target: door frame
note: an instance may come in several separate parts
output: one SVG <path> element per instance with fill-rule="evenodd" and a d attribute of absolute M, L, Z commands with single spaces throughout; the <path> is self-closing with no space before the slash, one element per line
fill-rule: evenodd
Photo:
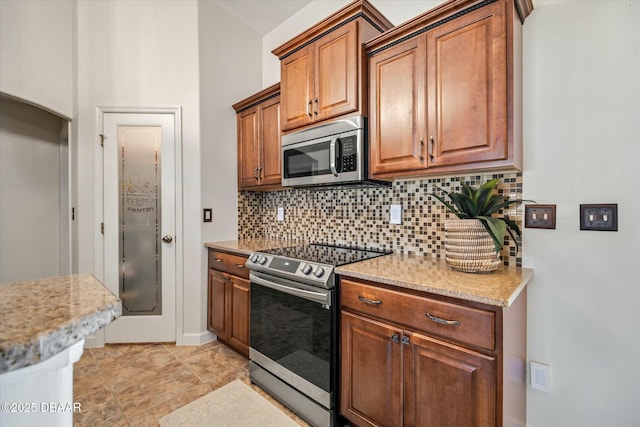
<path fill-rule="evenodd" d="M 95 178 L 95 197 L 94 202 L 95 214 L 94 235 L 96 236 L 94 248 L 95 252 L 94 263 L 95 267 L 94 271 L 98 280 L 104 281 L 105 274 L 104 251 L 104 236 L 101 232 L 101 224 L 104 220 L 104 185 L 103 152 L 100 135 L 103 131 L 104 119 L 104 114 L 109 113 L 136 114 L 172 114 L 174 119 L 175 139 L 174 151 L 175 161 L 175 219 L 176 225 L 175 252 L 176 256 L 175 263 L 175 337 L 176 345 L 181 345 L 183 340 L 183 293 L 184 283 L 183 276 L 184 234 L 182 180 L 182 114 L 181 106 L 134 107 L 96 106 L 96 127 L 95 132 L 96 138 L 94 162 Z M 100 347 L 105 345 L 105 334 L 103 328 L 87 339 L 85 346 L 90 347 Z"/>

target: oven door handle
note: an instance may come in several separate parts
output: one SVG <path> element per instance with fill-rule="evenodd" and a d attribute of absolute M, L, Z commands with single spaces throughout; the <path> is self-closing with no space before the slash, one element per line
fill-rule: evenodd
<path fill-rule="evenodd" d="M 331 305 L 330 293 L 324 293 L 309 291 L 295 287 L 283 285 L 263 278 L 251 273 L 250 276 L 250 282 L 266 287 L 294 296 L 300 297 L 324 305 Z M 283 279 L 278 279 L 290 283 L 296 283 Z"/>

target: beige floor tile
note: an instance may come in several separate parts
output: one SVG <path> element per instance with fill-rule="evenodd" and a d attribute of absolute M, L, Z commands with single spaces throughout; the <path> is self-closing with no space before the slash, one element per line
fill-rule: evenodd
<path fill-rule="evenodd" d="M 124 415 L 124 414 L 114 396 L 107 388 L 97 389 L 93 392 L 78 397 L 74 397 L 74 401 L 81 405 L 81 411 L 73 414 L 74 427 L 129 427 L 129 424 Z"/>
<path fill-rule="evenodd" d="M 185 365 L 196 375 L 202 380 L 206 382 L 219 377 L 247 364 L 247 360 L 224 345 L 220 345 L 203 352 L 195 354 L 184 359 Z"/>
<path fill-rule="evenodd" d="M 248 360 L 217 341 L 200 346 L 177 346 L 170 344 L 111 345 L 96 349 L 86 349 L 74 370 L 74 400 L 81 404 L 82 411 L 74 415 L 74 427 L 157 427 L 159 418 L 236 379 L 240 379 L 249 385 Z M 309 426 L 303 420 L 255 385 L 250 386 L 300 425 Z"/>
<path fill-rule="evenodd" d="M 155 426 L 160 418 L 193 401 L 205 395 L 211 391 L 209 387 L 203 384 L 197 386 L 186 391 L 186 392 L 167 400 L 144 411 L 127 417 L 131 427 L 136 427 Z"/>
<path fill-rule="evenodd" d="M 184 366 L 180 364 L 165 367 L 162 371 L 157 372 L 153 375 L 142 378 L 131 378 L 130 381 L 114 392 L 125 414 L 129 416 L 144 411 L 169 399 L 185 393 L 190 389 L 202 384 L 202 381 L 198 378 L 188 369 Z"/>
<path fill-rule="evenodd" d="M 214 348 L 220 346 L 224 346 L 219 341 L 215 340 L 198 346 L 177 346 L 174 344 L 164 344 L 164 347 L 176 357 L 180 359 L 184 359 L 190 356 L 200 353 L 206 352 Z"/>

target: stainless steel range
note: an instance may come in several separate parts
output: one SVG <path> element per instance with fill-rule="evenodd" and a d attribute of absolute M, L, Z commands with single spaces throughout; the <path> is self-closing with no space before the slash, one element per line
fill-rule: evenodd
<path fill-rule="evenodd" d="M 334 426 L 336 422 L 337 350 L 337 300 L 334 270 L 337 266 L 385 255 L 384 252 L 315 244 L 261 251 L 251 254 L 246 264 L 250 271 L 251 290 L 250 351 L 250 380 L 260 386 L 314 426 Z"/>

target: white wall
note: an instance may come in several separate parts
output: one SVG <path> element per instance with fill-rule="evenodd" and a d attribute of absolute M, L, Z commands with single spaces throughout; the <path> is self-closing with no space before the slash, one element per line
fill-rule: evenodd
<path fill-rule="evenodd" d="M 0 0 L 0 92 L 16 97 L 43 107 L 67 118 L 72 117 L 73 111 L 73 51 L 72 47 L 73 29 L 73 0 L 41 1 Z"/>
<path fill-rule="evenodd" d="M 203 242 L 237 238 L 237 152 L 236 117 L 232 104 L 262 89 L 261 85 L 260 36 L 251 30 L 214 2 L 207 0 L 200 0 L 198 4 L 200 79 L 200 118 L 201 152 L 200 164 L 201 172 L 201 204 L 203 208 L 212 208 L 212 223 L 202 223 L 202 214 L 200 210 L 201 242 L 198 248 L 202 266 L 199 271 L 199 283 L 207 284 L 207 252 Z M 206 285 L 198 302 L 202 311 L 206 314 Z M 202 330 L 206 332 L 206 316 L 200 316 L 199 320 Z"/>
<path fill-rule="evenodd" d="M 280 81 L 280 60 L 270 52 L 291 39 L 350 3 L 350 0 L 316 0 L 310 3 L 263 37 L 262 59 L 263 63 L 263 88 Z M 391 22 L 395 25 L 400 24 L 435 7 L 443 1 L 436 0 L 426 0 L 422 1 L 408 0 L 371 0 L 370 2 Z"/>
<path fill-rule="evenodd" d="M 67 256 L 59 251 L 61 241 L 65 236 L 60 229 L 60 210 L 63 197 L 59 184 L 61 175 L 66 173 L 66 166 L 60 164 L 61 145 L 59 140 L 62 127 L 67 125 L 60 118 L 42 110 L 23 103 L 10 101 L 0 98 L 0 283 L 28 280 L 61 274 L 60 257 Z"/>
<path fill-rule="evenodd" d="M 134 107 L 157 106 L 182 106 L 183 211 L 184 224 L 182 234 L 175 237 L 184 243 L 183 276 L 185 317 L 178 321 L 183 323 L 184 335 L 200 337 L 205 316 L 201 302 L 206 294 L 206 286 L 201 279 L 204 267 L 201 262 L 200 193 L 200 136 L 198 34 L 198 3 L 194 0 L 181 0 L 156 2 L 129 0 L 94 0 L 77 2 L 77 106 L 77 121 L 78 195 L 76 217 L 78 223 L 79 271 L 95 272 L 100 277 L 102 237 L 99 231 L 100 207 L 100 157 L 96 110 L 97 106 L 121 106 Z"/>
<path fill-rule="evenodd" d="M 548 393 L 530 390 L 528 394 L 528 424 L 532 426 L 639 426 L 640 420 L 640 277 L 638 273 L 640 225 L 634 215 L 640 211 L 640 23 L 640 3 L 635 1 L 546 2 L 535 1 L 536 8 L 525 24 L 524 39 L 524 132 L 524 197 L 557 205 L 557 227 L 556 231 L 524 229 L 524 264 L 535 269 L 534 281 L 529 285 L 528 358 L 551 364 L 553 389 Z M 579 231 L 579 207 L 580 203 L 618 203 L 619 232 Z"/>

